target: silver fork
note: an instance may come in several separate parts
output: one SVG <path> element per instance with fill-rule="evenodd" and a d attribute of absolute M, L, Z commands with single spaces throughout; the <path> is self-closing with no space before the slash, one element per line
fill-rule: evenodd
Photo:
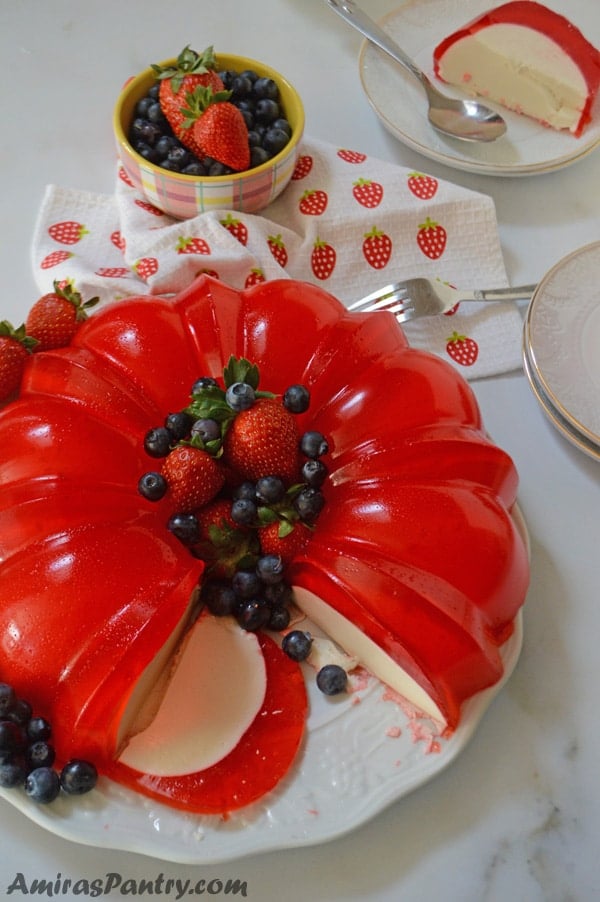
<path fill-rule="evenodd" d="M 431 280 L 424 278 L 415 278 L 404 281 L 390 284 L 360 299 L 349 306 L 348 310 L 355 312 L 389 311 L 395 314 L 398 321 L 402 323 L 418 317 L 438 315 L 448 312 L 459 302 L 513 301 L 530 299 L 537 285 L 532 285 L 486 290 L 463 290 L 438 280 Z"/>

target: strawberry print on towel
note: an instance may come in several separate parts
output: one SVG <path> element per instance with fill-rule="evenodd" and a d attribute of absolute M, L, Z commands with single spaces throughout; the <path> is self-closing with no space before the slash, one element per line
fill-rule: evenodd
<path fill-rule="evenodd" d="M 262 281 L 285 277 L 321 285 L 347 305 L 395 280 L 421 276 L 463 287 L 500 287 L 507 284 L 492 199 L 439 178 L 375 158 L 357 148 L 344 148 L 304 137 L 289 184 L 271 204 L 258 214 L 222 209 L 206 212 L 184 222 L 162 213 L 148 198 L 137 193 L 118 164 L 114 195 L 98 195 L 50 186 L 42 205 L 33 242 L 34 275 L 43 293 L 51 288 L 53 280 L 70 279 L 84 296 L 101 295 L 101 303 L 142 293 L 168 296 L 185 288 L 204 271 L 237 289 Z M 461 304 L 450 321 L 443 316 L 408 322 L 402 327 L 413 346 L 432 351 L 470 379 L 520 367 L 521 315 L 510 305 Z M 49 234 L 49 227 L 61 223 L 78 223 L 88 232 L 72 244 L 60 244 Z M 449 334 L 454 331 L 465 339 L 449 343 Z M 63 232 L 70 238 L 73 226 Z"/>

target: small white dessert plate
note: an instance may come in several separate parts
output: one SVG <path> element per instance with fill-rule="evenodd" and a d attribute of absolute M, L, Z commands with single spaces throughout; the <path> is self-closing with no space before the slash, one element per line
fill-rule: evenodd
<path fill-rule="evenodd" d="M 555 425 L 582 450 L 600 460 L 600 242 L 595 242 L 577 250 L 559 261 L 540 282 L 530 304 L 524 326 L 523 353 L 525 368 L 535 394 Z"/>
<path fill-rule="evenodd" d="M 365 41 L 361 47 L 359 69 L 362 86 L 370 103 L 386 129 L 399 140 L 414 150 L 447 166 L 471 172 L 508 177 L 548 173 L 579 161 L 600 145 L 600 101 L 596 104 L 593 119 L 580 138 L 545 127 L 535 121 L 490 103 L 507 121 L 507 134 L 495 142 L 479 144 L 448 138 L 435 131 L 428 123 L 426 97 L 418 81 L 380 49 Z M 409 0 L 406 4 L 386 16 L 380 24 L 436 84 L 450 96 L 465 97 L 458 89 L 439 83 L 433 72 L 433 50 L 443 38 L 493 6 L 490 0 Z M 570 19 L 596 47 L 600 47 L 600 5 L 585 0 L 545 0 L 545 5 Z"/>

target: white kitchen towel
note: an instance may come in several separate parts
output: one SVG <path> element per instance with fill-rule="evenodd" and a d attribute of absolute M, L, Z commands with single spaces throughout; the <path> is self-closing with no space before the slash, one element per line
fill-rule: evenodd
<path fill-rule="evenodd" d="M 102 302 L 142 294 L 169 296 L 183 290 L 199 273 L 207 271 L 238 290 L 265 279 L 292 278 L 317 284 L 347 304 L 393 281 L 424 275 L 462 288 L 492 288 L 507 285 L 493 201 L 488 197 L 426 174 L 391 164 L 357 151 L 304 138 L 292 180 L 281 196 L 259 214 L 214 210 L 182 222 L 163 214 L 134 189 L 121 165 L 117 167 L 115 195 L 102 195 L 50 185 L 46 191 L 35 228 L 32 250 L 33 273 L 41 293 L 51 290 L 54 281 L 69 280 L 86 299 L 99 294 Z M 409 322 L 403 326 L 410 343 L 447 359 L 470 380 L 520 368 L 522 318 L 515 304 L 463 303 L 453 313 Z"/>

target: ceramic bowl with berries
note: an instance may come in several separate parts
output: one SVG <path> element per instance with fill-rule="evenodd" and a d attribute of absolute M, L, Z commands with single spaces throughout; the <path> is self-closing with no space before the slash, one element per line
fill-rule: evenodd
<path fill-rule="evenodd" d="M 215 52 L 211 46 L 200 52 L 186 46 L 177 57 L 151 66 L 127 82 L 117 100 L 113 117 L 113 127 L 120 161 L 134 186 L 152 203 L 167 214 L 179 219 L 191 218 L 202 212 L 220 209 L 253 212 L 263 209 L 284 190 L 292 176 L 304 127 L 304 110 L 299 94 L 283 75 L 263 63 L 245 57 Z"/>

